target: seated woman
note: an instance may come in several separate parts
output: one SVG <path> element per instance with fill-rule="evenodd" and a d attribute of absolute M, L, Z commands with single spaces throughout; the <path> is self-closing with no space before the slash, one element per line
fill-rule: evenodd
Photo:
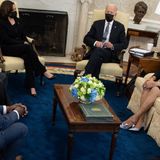
<path fill-rule="evenodd" d="M 32 96 L 36 96 L 36 91 L 35 86 L 34 77 L 42 74 L 49 79 L 53 79 L 55 75 L 53 75 L 46 70 L 46 69 L 40 62 L 37 55 L 33 49 L 27 42 L 26 35 L 25 35 L 21 24 L 18 18 L 17 17 L 16 7 L 14 3 L 8 0 L 4 1 L 3 1 L 0 7 L 0 30 L 1 44 L 1 48 L 4 55 L 9 56 L 21 57 L 24 61 L 25 68 L 26 72 L 26 85 L 30 90 L 30 92 Z"/>
<path fill-rule="evenodd" d="M 160 81 L 157 80 L 160 80 L 160 71 L 159 71 L 155 73 L 154 74 L 154 75 L 144 82 L 143 86 L 143 90 L 141 95 L 140 106 L 139 110 L 135 114 L 130 117 L 120 125 L 120 128 L 125 129 L 127 129 L 133 131 L 139 131 L 143 126 L 144 116 L 147 111 L 152 107 L 157 97 L 160 97 Z"/>

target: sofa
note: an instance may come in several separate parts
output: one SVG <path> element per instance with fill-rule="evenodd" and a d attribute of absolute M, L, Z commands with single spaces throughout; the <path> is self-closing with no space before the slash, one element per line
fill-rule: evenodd
<path fill-rule="evenodd" d="M 160 97 L 158 97 L 155 102 L 152 108 L 146 113 L 144 123 L 144 128 L 149 136 L 150 136 L 155 140 L 159 147 L 160 145 Z M 148 73 L 144 78 L 140 77 L 137 77 L 135 84 L 135 88 L 134 89 L 127 108 L 131 110 L 134 114 L 139 109 L 140 103 L 140 98 L 142 90 L 142 86 L 145 80 L 149 78 L 149 77 L 153 75 L 153 73 Z"/>

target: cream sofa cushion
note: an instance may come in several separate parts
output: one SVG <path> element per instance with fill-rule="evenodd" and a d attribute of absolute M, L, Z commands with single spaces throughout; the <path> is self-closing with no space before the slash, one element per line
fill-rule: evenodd
<path fill-rule="evenodd" d="M 155 109 L 154 115 L 153 113 L 153 117 L 148 130 L 147 134 L 151 136 L 157 143 L 160 148 L 160 115 Z M 160 104 L 159 107 L 160 109 Z"/>
<path fill-rule="evenodd" d="M 158 98 L 157 98 L 154 104 L 154 106 L 156 110 L 156 111 L 160 116 L 160 97 Z"/>

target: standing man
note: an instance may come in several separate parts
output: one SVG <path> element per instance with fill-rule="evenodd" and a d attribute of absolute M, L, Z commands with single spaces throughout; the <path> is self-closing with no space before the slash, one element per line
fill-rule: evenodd
<path fill-rule="evenodd" d="M 86 66 L 85 70 L 85 74 L 90 74 L 98 79 L 102 63 L 117 62 L 119 61 L 118 58 L 117 52 L 121 51 L 123 49 L 127 48 L 128 44 L 128 43 L 125 36 L 125 30 L 124 25 L 119 22 L 114 20 L 115 15 L 116 17 L 117 12 L 117 8 L 115 4 L 110 4 L 106 7 L 105 14 L 105 20 L 99 20 L 94 22 L 90 30 L 84 38 L 84 43 L 91 48 L 89 52 L 86 55 L 84 59 L 89 59 L 89 61 Z"/>

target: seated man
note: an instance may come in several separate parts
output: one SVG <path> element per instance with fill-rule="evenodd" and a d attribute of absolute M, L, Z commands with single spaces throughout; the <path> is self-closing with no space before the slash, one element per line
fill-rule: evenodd
<path fill-rule="evenodd" d="M 90 75 L 97 77 L 95 78 L 99 78 L 99 75 L 102 63 L 117 62 L 118 62 L 117 52 L 122 50 L 123 49 L 127 48 L 128 44 L 125 35 L 125 30 L 124 25 L 119 22 L 114 20 L 114 18 L 116 15 L 117 11 L 117 7 L 113 4 L 109 4 L 106 8 L 105 13 L 105 20 L 99 20 L 94 22 L 90 30 L 84 38 L 84 43 L 91 48 L 87 54 L 86 55 L 84 59 L 89 59 L 89 61 L 86 66 L 85 70 L 85 74 L 92 74 Z"/>
<path fill-rule="evenodd" d="M 19 149 L 22 142 L 23 137 L 26 136 L 26 135 L 28 131 L 27 127 L 22 123 L 18 122 L 16 122 L 20 117 L 24 117 L 27 113 L 27 107 L 21 104 L 15 104 L 11 106 L 4 106 L 0 105 L 0 143 L 1 159 L 8 160 L 14 160 L 18 153 L 18 147 Z"/>
<path fill-rule="evenodd" d="M 27 127 L 22 123 L 18 122 L 15 122 L 21 117 L 22 117 L 26 116 L 28 112 L 26 106 L 25 106 L 21 104 L 13 104 L 15 105 L 8 106 L 4 105 L 0 105 L 0 159 L 3 160 L 19 160 L 21 159 L 20 156 L 16 157 L 18 154 L 18 149 L 20 149 L 20 146 L 22 142 L 23 137 L 26 136 L 26 135 L 28 131 Z M 6 95 L 6 89 L 5 84 L 4 84 L 2 79 L 0 79 L 1 84 L 0 87 L 0 99 L 3 100 L 7 100 Z M 6 75 L 0 74 L 0 78 L 4 78 L 5 76 Z M 1 103 L 4 102 L 6 101 L 1 101 Z M 4 81 L 5 83 L 7 82 L 5 81 Z"/>

